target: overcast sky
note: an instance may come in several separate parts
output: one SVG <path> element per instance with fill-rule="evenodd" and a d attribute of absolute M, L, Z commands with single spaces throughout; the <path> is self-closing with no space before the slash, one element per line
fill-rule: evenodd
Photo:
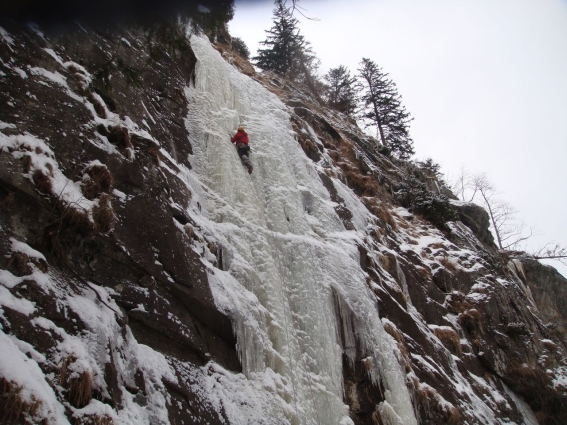
<path fill-rule="evenodd" d="M 567 189 L 567 0 L 303 0 L 299 0 L 305 16 L 319 20 L 309 20 L 297 14 L 300 30 L 322 62 L 320 73 L 343 64 L 355 73 L 363 56 L 372 59 L 387 72 L 397 85 L 405 106 L 414 118 L 411 128 L 417 159 L 432 158 L 449 178 L 456 176 L 463 167 L 474 173 L 484 172 L 499 190 L 500 196 L 519 211 L 519 217 L 539 232 L 528 241 L 533 249 L 553 240 L 567 246 Z M 265 31 L 272 26 L 273 2 L 236 0 L 235 18 L 229 24 L 230 35 L 241 37 L 254 55 L 260 41 L 265 39 Z M 552 262 L 563 274 L 567 277 L 567 267 Z"/>

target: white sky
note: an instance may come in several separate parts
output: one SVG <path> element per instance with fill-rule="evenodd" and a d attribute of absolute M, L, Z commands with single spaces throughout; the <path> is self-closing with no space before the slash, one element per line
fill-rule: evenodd
<path fill-rule="evenodd" d="M 485 172 L 507 202 L 520 211 L 519 217 L 540 233 L 530 238 L 529 245 L 534 249 L 551 240 L 567 246 L 567 198 L 567 0 L 299 0 L 305 15 L 319 21 L 309 20 L 297 14 L 300 30 L 322 62 L 321 75 L 330 68 L 345 64 L 354 75 L 363 56 L 374 60 L 396 83 L 406 108 L 414 118 L 411 128 L 417 159 L 433 158 L 449 178 L 457 175 L 463 166 L 473 173 Z M 230 35 L 242 38 L 254 55 L 260 41 L 265 39 L 265 31 L 272 26 L 273 2 L 236 0 L 235 18 L 229 24 Z M 554 266 L 567 276 L 567 267 L 552 261 Z"/>

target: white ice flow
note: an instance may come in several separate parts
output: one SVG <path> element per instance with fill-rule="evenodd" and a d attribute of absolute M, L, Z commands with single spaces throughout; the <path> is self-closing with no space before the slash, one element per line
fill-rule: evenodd
<path fill-rule="evenodd" d="M 360 266 L 357 244 L 364 236 L 367 223 L 359 219 L 354 232 L 345 230 L 319 177 L 316 166 L 304 154 L 294 136 L 286 106 L 273 94 L 226 62 L 205 37 L 191 35 L 191 44 L 197 58 L 195 86 L 185 89 L 190 105 L 186 124 L 194 154 L 191 159 L 195 181 L 191 210 L 192 217 L 205 232 L 222 246 L 222 271 L 209 267 L 209 278 L 217 306 L 233 318 L 244 373 L 251 381 L 266 382 L 266 376 L 280 376 L 281 386 L 265 385 L 265 389 L 283 401 L 281 410 L 289 422 L 296 424 L 350 424 L 347 405 L 343 404 L 341 331 L 336 317 L 342 317 L 346 353 L 354 357 L 355 335 L 373 368 L 368 374 L 376 381 L 381 377 L 386 401 L 379 406 L 383 421 L 388 424 L 417 424 L 402 370 L 395 356 L 392 343 L 382 326 L 373 294 L 366 285 L 364 273 Z M 242 165 L 230 140 L 238 125 L 243 125 L 250 136 L 254 173 L 250 176 Z M 364 215 L 353 197 L 347 202 L 357 215 Z"/>

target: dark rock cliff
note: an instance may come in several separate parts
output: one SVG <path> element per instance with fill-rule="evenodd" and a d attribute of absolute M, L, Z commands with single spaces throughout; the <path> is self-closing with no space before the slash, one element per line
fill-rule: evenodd
<path fill-rule="evenodd" d="M 107 29 L 81 26 L 61 32 L 2 22 L 0 80 L 0 211 L 1 321 L 3 334 L 38 364 L 62 412 L 45 401 L 34 406 L 8 374 L 1 371 L 2 420 L 7 423 L 57 423 L 62 416 L 74 423 L 130 423 L 119 414 L 141 408 L 149 411 L 149 423 L 231 423 L 231 415 L 212 401 L 194 370 L 204 367 L 216 386 L 228 385 L 223 373 L 242 372 L 232 318 L 216 306 L 203 260 L 223 270 L 222 250 L 185 212 L 193 194 L 178 176 L 192 167 L 189 159 L 193 153 L 184 121 L 190 107 L 183 88 L 194 85 L 196 58 L 181 27 L 169 25 Z M 380 154 L 375 142 L 344 117 L 319 105 L 305 89 L 274 75 L 261 75 L 223 43 L 215 47 L 229 62 L 279 96 L 288 107 L 296 139 L 307 157 L 322 168 L 319 176 L 345 229 L 352 230 L 355 211 L 350 211 L 332 181 L 341 181 L 358 197 L 375 220 L 359 246 L 360 261 L 386 331 L 391 337 L 421 424 L 460 424 L 517 423 L 563 424 L 567 422 L 565 307 L 565 280 L 552 269 L 529 259 L 508 258 L 496 252 L 485 212 L 474 205 L 453 205 L 455 218 L 439 225 L 418 212 L 401 207 L 396 193 L 409 175 L 430 179 L 422 169 Z M 354 424 L 382 424 L 386 419 L 379 407 L 386 397 L 370 378 L 362 340 L 356 339 L 354 364 L 344 354 L 343 371 L 344 401 Z M 160 357 L 174 372 L 156 380 L 153 367 L 138 359 Z M 81 350 L 68 348 L 80 340 L 98 363 L 80 367 Z M 274 417 L 261 423 L 287 423 Z M 104 407 L 87 410 L 95 401 Z M 337 342 L 346 350 L 345 337 Z M 17 409 L 12 401 L 22 399 Z"/>
<path fill-rule="evenodd" d="M 179 205 L 185 205 L 191 196 L 185 185 L 180 184 L 173 170 L 158 165 L 168 162 L 161 149 L 181 164 L 191 167 L 186 159 L 191 150 L 182 120 L 188 111 L 182 88 L 191 84 L 195 60 L 185 34 L 178 27 L 161 24 L 146 30 L 132 28 L 121 30 L 78 27 L 48 35 L 35 28 L 24 28 L 8 24 L 4 27 L 15 39 L 0 44 L 2 63 L 0 122 L 12 124 L 1 129 L 11 146 L 2 151 L 0 172 L 2 255 L 2 266 L 16 276 L 30 276 L 29 255 L 12 250 L 10 238 L 24 241 L 45 255 L 44 267 L 69 284 L 68 291 L 100 297 L 90 284 L 112 288 L 115 300 L 123 312 L 115 317 L 123 333 L 128 326 L 137 341 L 178 360 L 203 366 L 211 358 L 235 372 L 240 369 L 230 320 L 216 309 L 199 256 L 191 247 L 193 240 L 200 238 Z M 36 303 L 37 315 L 52 321 L 73 335 L 88 331 L 88 325 L 78 317 L 69 317 L 57 307 L 66 301 L 52 293 L 45 294 L 34 280 L 26 277 L 26 290 L 18 288 L 19 295 Z M 54 334 L 39 338 L 29 319 L 4 304 L 3 329 L 23 340 L 29 340 L 40 353 L 53 349 Z M 199 406 L 199 397 L 177 383 L 165 383 L 171 398 L 168 405 L 172 422 L 184 417 L 184 411 L 189 409 L 215 423 L 221 419 Z M 117 409 L 123 404 L 120 392 L 126 378 L 119 375 L 111 360 L 104 371 L 105 391 L 91 395 Z M 64 198 L 65 184 L 78 186 L 84 199 L 90 200 L 94 206 L 91 211 Z M 134 382 L 128 390 L 138 397 L 146 397 L 141 371 L 134 371 Z M 59 366 L 50 358 L 48 371 Z M 70 391 L 62 382 L 61 397 Z M 68 179 L 62 186 L 55 179 Z M 187 232 L 179 232 L 179 226 L 186 226 Z M 35 143 L 25 138 L 34 134 Z M 52 160 L 43 166 L 44 156 Z M 146 130 L 151 124 L 151 136 Z"/>

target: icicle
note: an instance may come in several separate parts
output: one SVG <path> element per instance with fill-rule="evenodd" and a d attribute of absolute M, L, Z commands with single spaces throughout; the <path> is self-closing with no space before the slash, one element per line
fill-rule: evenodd
<path fill-rule="evenodd" d="M 393 407 L 387 401 L 383 401 L 385 402 L 380 403 L 378 408 L 382 422 L 386 425 L 405 425 L 401 418 L 397 414 Z"/>
<path fill-rule="evenodd" d="M 396 271 L 399 283 L 400 283 L 401 287 L 403 293 L 406 298 L 408 304 L 412 306 L 411 298 L 409 292 L 405 275 L 402 269 L 401 268 L 397 257 L 395 257 L 396 267 Z"/>
<path fill-rule="evenodd" d="M 335 291 L 333 291 L 334 298 L 336 303 L 337 311 L 337 321 L 342 325 L 336 330 L 342 330 L 342 336 L 339 331 L 337 334 L 337 338 L 339 341 L 343 340 L 343 350 L 349 361 L 351 367 L 354 367 L 356 359 L 356 346 L 355 331 L 352 313 L 343 298 Z"/>

